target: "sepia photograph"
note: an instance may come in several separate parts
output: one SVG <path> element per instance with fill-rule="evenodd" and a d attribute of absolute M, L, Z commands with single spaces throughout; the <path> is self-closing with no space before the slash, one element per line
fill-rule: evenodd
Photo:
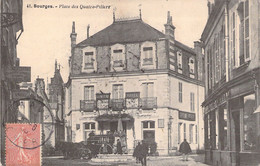
<path fill-rule="evenodd" d="M 125 166 L 260 166 L 260 4 L 259 0 L 108 0 L 0 0 L 1 21 L 0 26 L 0 135 L 0 166 L 90 166 L 94 165 Z"/>

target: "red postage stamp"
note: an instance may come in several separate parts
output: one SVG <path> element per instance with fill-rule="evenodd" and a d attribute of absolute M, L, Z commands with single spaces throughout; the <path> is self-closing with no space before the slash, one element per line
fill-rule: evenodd
<path fill-rule="evenodd" d="M 39 124 L 6 124 L 6 165 L 9 166 L 40 166 L 41 164 L 41 125 Z"/>

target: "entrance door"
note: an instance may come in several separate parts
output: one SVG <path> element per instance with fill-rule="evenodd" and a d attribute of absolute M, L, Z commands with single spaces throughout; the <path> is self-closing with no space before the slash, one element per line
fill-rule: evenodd
<path fill-rule="evenodd" d="M 117 132 L 117 128 L 118 122 L 117 121 L 113 122 L 110 122 L 110 131 L 114 133 L 116 130 Z"/>
<path fill-rule="evenodd" d="M 155 131 L 153 130 L 147 130 L 143 131 L 143 139 L 148 142 L 152 142 L 150 143 L 155 142 Z"/>
<path fill-rule="evenodd" d="M 232 116 L 234 124 L 234 128 L 235 142 L 235 151 L 238 151 L 239 153 L 240 149 L 240 112 L 238 111 L 236 111 L 232 113 Z"/>

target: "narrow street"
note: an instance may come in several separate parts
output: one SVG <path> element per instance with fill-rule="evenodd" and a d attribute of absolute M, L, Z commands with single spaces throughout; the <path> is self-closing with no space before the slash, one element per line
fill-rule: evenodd
<path fill-rule="evenodd" d="M 192 155 L 189 157 L 189 161 L 182 161 L 182 156 L 166 156 L 152 157 L 148 157 L 147 160 L 147 166 L 159 166 L 157 165 L 164 166 L 198 166 L 196 165 L 203 166 L 207 166 L 207 165 L 203 163 L 203 156 L 201 155 Z M 135 166 L 141 166 L 141 164 L 136 164 L 134 159 L 130 161 L 126 162 L 108 162 L 110 163 L 95 162 L 83 160 L 78 160 L 80 159 L 74 160 L 65 160 L 61 158 L 49 157 L 47 158 L 43 158 L 43 165 L 46 166 L 70 166 L 74 165 L 81 166 L 90 166 L 94 165 L 99 166 L 99 165 L 116 166 L 124 166 L 128 165 Z"/>

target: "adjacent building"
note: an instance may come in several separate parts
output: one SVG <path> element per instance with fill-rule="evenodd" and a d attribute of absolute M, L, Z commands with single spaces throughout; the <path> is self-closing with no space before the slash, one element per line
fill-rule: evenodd
<path fill-rule="evenodd" d="M 203 104 L 204 110 L 205 134 L 206 162 L 213 165 L 258 165 L 260 162 L 260 155 L 259 151 L 260 147 L 259 140 L 260 140 L 259 107 L 260 98 L 259 93 L 260 73 L 259 69 L 260 65 L 260 30 L 259 32 L 260 24 L 260 2 L 252 0 L 217 0 L 213 1 L 208 1 L 208 7 L 209 15 L 207 23 L 201 37 L 204 45 L 205 55 L 205 74 L 206 80 L 205 84 L 206 90 L 206 96 Z"/>
<path fill-rule="evenodd" d="M 66 84 L 66 140 L 74 142 L 86 141 L 92 131 L 104 139 L 113 137 L 112 142 L 108 139 L 109 143 L 113 144 L 115 139 L 120 138 L 126 153 L 132 153 L 133 149 L 138 141 L 143 140 L 157 143 L 157 151 L 160 155 L 175 152 L 185 137 L 194 151 L 203 148 L 204 139 L 203 114 L 201 104 L 204 100 L 203 67 L 204 56 L 202 54 L 202 46 L 200 42 L 194 42 L 194 48 L 188 47 L 175 39 L 175 28 L 172 23 L 172 18 L 168 11 L 167 21 L 165 25 L 165 33 L 160 32 L 143 21 L 140 10 L 140 16 L 136 18 L 116 19 L 114 14 L 112 24 L 93 35 L 89 37 L 89 31 L 86 39 L 76 44 L 77 34 L 75 30 L 75 23 L 73 22 L 71 37 L 71 55 L 69 63 L 70 67 L 70 73 L 68 82 Z"/>
<path fill-rule="evenodd" d="M 0 43 L 0 103 L 0 121 L 1 125 L 0 130 L 1 138 L 0 136 L 1 150 L 1 163 L 4 164 L 5 152 L 5 130 L 2 124 L 9 123 L 14 123 L 18 121 L 17 116 L 18 118 L 18 105 L 14 103 L 12 91 L 20 89 L 18 83 L 26 81 L 30 82 L 30 67 L 19 67 L 19 59 L 17 55 L 17 51 L 16 48 L 19 38 L 23 31 L 22 16 L 22 10 L 23 6 L 22 4 L 23 0 L 14 0 L 10 1 L 6 0 L 2 0 L 1 3 L 0 14 L 1 12 L 0 33 L 1 38 Z"/>
<path fill-rule="evenodd" d="M 52 111 L 54 118 L 54 122 L 52 122 L 52 120 L 51 116 L 46 116 L 45 123 L 49 128 L 50 126 L 48 125 L 53 125 L 54 130 L 49 142 L 51 143 L 51 145 L 55 146 L 56 142 L 63 141 L 65 140 L 65 134 L 64 132 L 65 128 L 64 109 L 65 92 L 64 87 L 64 83 L 60 73 L 60 65 L 57 64 L 57 61 L 55 61 L 55 68 L 54 75 L 51 79 L 51 81 L 48 85 L 48 95 L 50 108 Z M 46 135 L 51 131 L 46 128 L 45 132 L 47 132 Z"/>

